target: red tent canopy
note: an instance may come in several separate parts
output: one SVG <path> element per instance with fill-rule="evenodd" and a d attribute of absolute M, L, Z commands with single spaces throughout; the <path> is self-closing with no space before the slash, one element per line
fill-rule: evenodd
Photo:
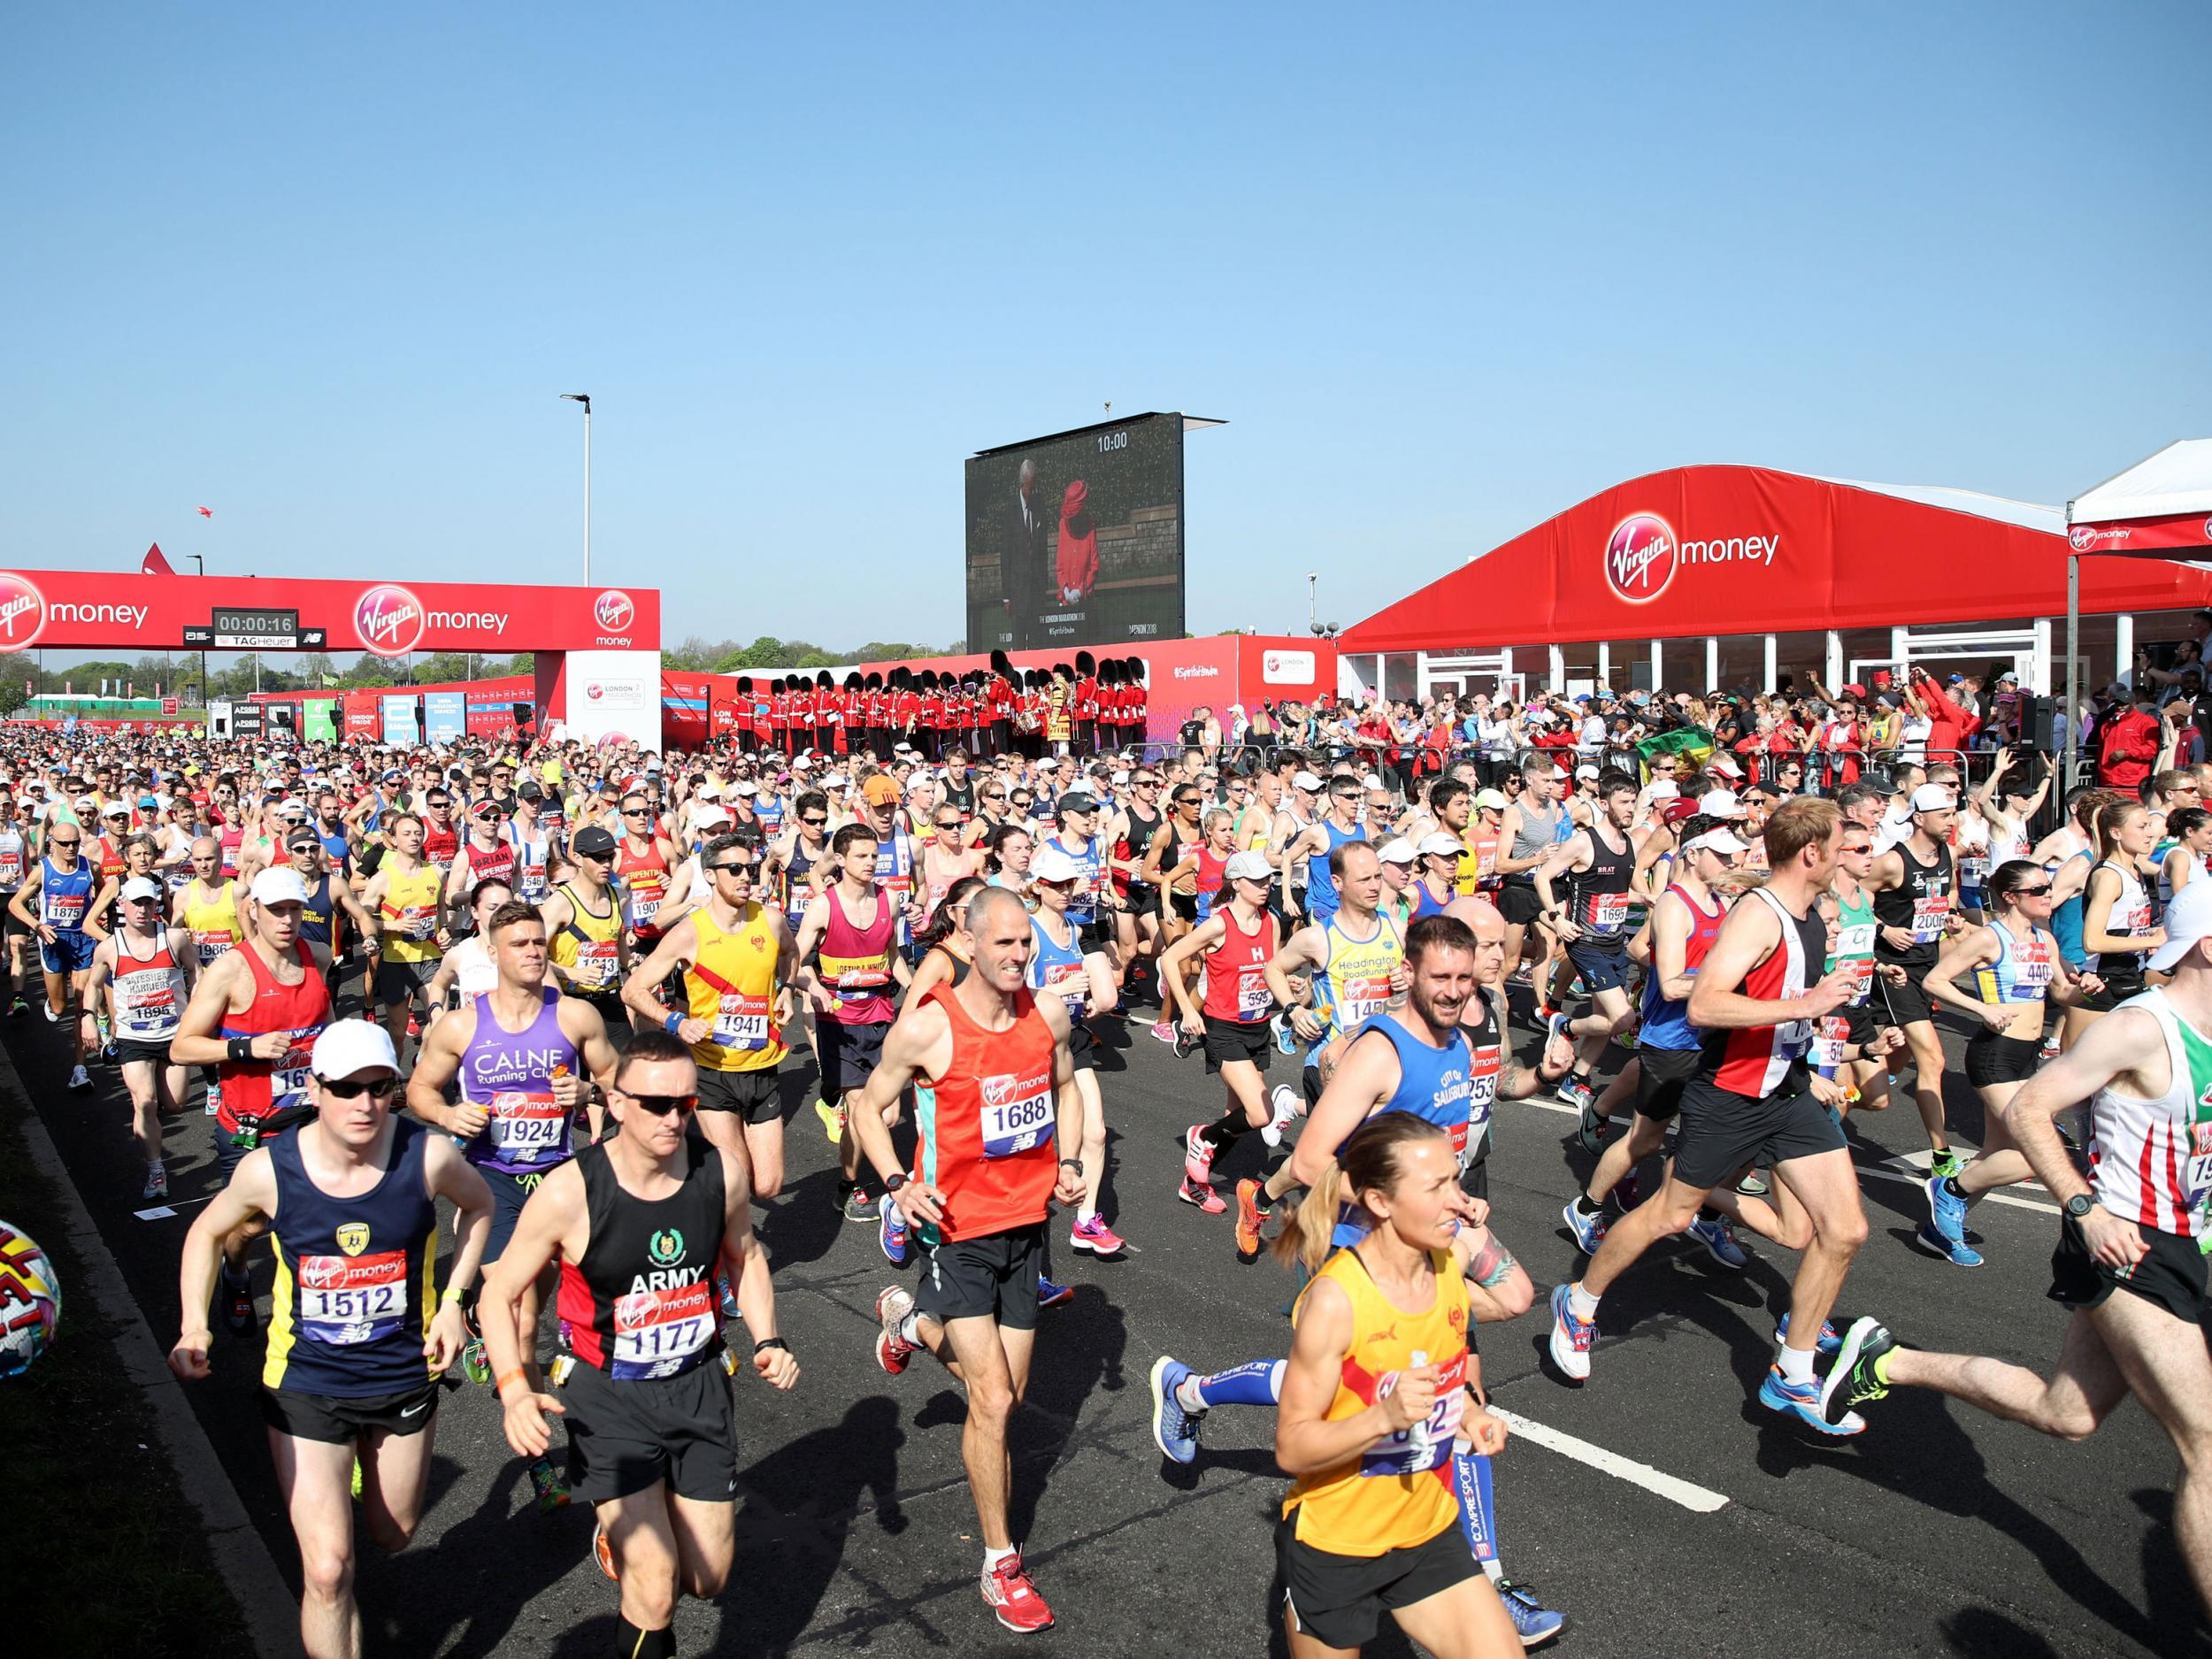
<path fill-rule="evenodd" d="M 2103 555 L 2212 557 L 2212 439 L 2178 441 L 2069 503 L 2069 542 L 2078 553 Z"/>
<path fill-rule="evenodd" d="M 1657 472 L 1616 486 L 1544 522 L 1345 631 L 1339 649 L 1363 652 L 1549 645 L 1620 638 L 1680 638 L 1811 630 L 1980 623 L 1993 618 L 2061 617 L 2066 613 L 2068 541 L 2059 511 L 1962 491 L 1850 483 L 1755 467 L 1699 465 Z M 2212 574 L 2170 565 L 2095 562 L 2083 567 L 2081 609 L 2085 615 L 2212 606 Z"/>

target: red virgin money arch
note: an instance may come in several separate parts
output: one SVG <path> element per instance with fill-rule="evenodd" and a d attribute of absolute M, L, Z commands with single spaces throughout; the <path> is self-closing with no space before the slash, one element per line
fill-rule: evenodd
<path fill-rule="evenodd" d="M 659 748 L 661 601 L 657 589 L 439 583 L 0 570 L 0 652 L 43 647 L 182 652 L 201 649 L 354 652 L 396 657 L 411 652 L 535 653 L 534 703 L 541 720 L 561 722 L 568 734 L 589 741 L 613 732 Z"/>

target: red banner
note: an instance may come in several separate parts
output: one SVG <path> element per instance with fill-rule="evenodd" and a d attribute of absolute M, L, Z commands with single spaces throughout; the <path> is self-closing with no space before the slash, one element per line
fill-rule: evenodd
<path fill-rule="evenodd" d="M 320 632 L 320 641 L 303 640 L 297 649 L 399 656 L 411 652 L 622 649 L 657 650 L 660 643 L 660 598 L 657 589 L 209 577 L 65 571 L 0 572 L 0 651 L 17 652 L 36 645 L 161 650 L 187 649 L 186 629 L 236 635 L 220 626 L 218 612 L 294 612 L 302 635 Z"/>
<path fill-rule="evenodd" d="M 2200 555 L 2212 557 L 2212 518 L 2197 512 L 2127 519 L 2074 524 L 2068 530 L 2069 545 L 2078 554 L 2170 557 L 2178 550 L 2192 550 Z"/>

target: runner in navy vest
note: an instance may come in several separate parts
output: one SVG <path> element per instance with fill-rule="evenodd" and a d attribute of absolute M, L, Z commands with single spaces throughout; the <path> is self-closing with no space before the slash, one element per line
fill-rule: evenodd
<path fill-rule="evenodd" d="M 1599 1298 L 1657 1240 L 1687 1232 L 1713 1193 L 1755 1164 L 1770 1167 L 1785 1189 L 1776 1205 L 1793 1231 L 1801 1215 L 1803 1249 L 1779 1353 L 1759 1391 L 1760 1402 L 1825 1435 L 1855 1435 L 1865 1425 L 1855 1415 L 1832 1424 L 1822 1415 L 1816 1347 L 1836 1340 L 1826 1318 L 1868 1228 L 1856 1178 L 1834 1107 L 1844 1099 L 1841 1086 L 1811 1073 L 1807 1059 L 1814 1022 L 1849 1000 L 1856 976 L 1843 967 L 1822 979 L 1827 933 L 1816 903 L 1835 873 L 1841 819 L 1833 802 L 1798 797 L 1775 811 L 1763 831 L 1770 879 L 1732 910 L 1690 987 L 1686 1012 L 1702 1037 L 1700 1069 L 1684 1090 L 1676 1160 L 1663 1190 L 1614 1224 L 1578 1283 L 1560 1285 L 1553 1293 L 1552 1358 L 1570 1380 L 1587 1379 Z"/>
<path fill-rule="evenodd" d="M 527 1459 L 544 1457 L 551 1442 L 548 1412 L 568 1421 L 568 1486 L 598 1512 L 594 1547 L 603 1570 L 621 1585 L 618 1650 L 626 1655 L 673 1655 L 673 1606 L 680 1593 L 712 1600 L 727 1584 L 734 1553 L 735 1434 L 715 1284 L 718 1265 L 726 1271 L 753 1344 L 754 1370 L 780 1390 L 794 1386 L 800 1369 L 778 1330 L 766 1259 L 753 1242 L 744 1161 L 685 1133 L 697 1100 L 697 1070 L 688 1046 L 665 1031 L 639 1031 L 621 1057 L 609 1095 L 615 1131 L 554 1171 L 529 1199 L 506 1250 L 487 1280 L 480 1311 L 511 1447 Z M 557 1253 L 565 1350 L 550 1370 L 550 1389 L 534 1388 L 526 1368 L 520 1299 Z"/>
<path fill-rule="evenodd" d="M 358 1465 L 362 1517 L 372 1539 L 392 1552 L 410 1542 L 426 1496 L 441 1373 L 458 1357 L 465 1337 L 459 1301 L 476 1276 L 492 1207 L 483 1182 L 447 1139 L 392 1115 L 398 1066 L 388 1036 L 367 1022 L 352 1019 L 325 1028 L 311 1051 L 311 1121 L 251 1150 L 188 1233 L 179 1288 L 185 1319 L 169 1363 L 188 1380 L 209 1375 L 207 1319 L 223 1240 L 262 1221 L 273 1231 L 278 1275 L 263 1376 L 262 1403 L 280 1492 L 298 1540 L 303 1570 L 302 1645 L 311 1659 L 358 1655 L 362 1625 L 353 1596 L 355 1544 L 349 1483 Z M 434 1286 L 439 1198 L 458 1210 L 456 1255 L 444 1294 Z"/>
<path fill-rule="evenodd" d="M 1635 781 L 1624 773 L 1609 772 L 1600 782 L 1600 806 L 1588 825 L 1571 833 L 1534 872 L 1532 878 L 1546 923 L 1565 944 L 1567 955 L 1592 1000 L 1593 1010 L 1577 1018 L 1554 1012 L 1548 1024 L 1574 1040 L 1578 1051 L 1573 1072 L 1558 1091 L 1562 1102 L 1586 1110 L 1595 1099 L 1590 1076 L 1608 1044 L 1632 1023 L 1627 941 L 1632 931 L 1632 882 L 1638 849 L 1631 829 L 1640 794 Z M 1568 897 L 1558 899 L 1552 883 L 1563 874 L 1571 878 Z"/>
<path fill-rule="evenodd" d="M 91 1043 L 90 1011 L 82 996 L 97 943 L 107 936 L 98 919 L 110 913 L 119 885 L 111 879 L 104 880 L 90 862 L 80 855 L 84 831 L 79 824 L 58 823 L 46 837 L 45 852 L 9 903 L 9 914 L 40 939 L 49 1022 L 58 1023 L 73 1006 L 78 1010 L 71 1021 L 73 1068 L 68 1086 L 73 1090 L 89 1090 L 92 1083 L 82 1062 Z"/>
<path fill-rule="evenodd" d="M 527 1199 L 549 1173 L 573 1157 L 574 1118 L 588 1096 L 587 1075 L 603 1087 L 611 1082 L 617 1057 L 601 1017 L 594 1008 L 547 985 L 549 951 L 544 925 L 534 906 L 511 901 L 491 914 L 487 933 L 498 983 L 431 1027 L 408 1082 L 408 1103 L 415 1117 L 457 1137 L 493 1193 L 495 1219 L 484 1256 L 487 1267 L 500 1259 Z M 526 1366 L 534 1390 L 543 1386 L 536 1370 L 536 1335 L 545 1286 L 534 1281 L 519 1293 Z M 538 1459 L 529 1470 L 541 1513 L 567 1502 L 568 1490 L 549 1460 Z M 465 1371 L 473 1382 L 492 1380 L 483 1338 L 473 1333 L 464 1356 Z M 449 1104 L 445 1091 L 457 1081 L 460 1099 Z"/>

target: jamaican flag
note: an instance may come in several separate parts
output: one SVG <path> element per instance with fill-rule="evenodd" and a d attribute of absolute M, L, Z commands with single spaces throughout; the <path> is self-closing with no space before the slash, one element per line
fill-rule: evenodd
<path fill-rule="evenodd" d="M 1647 780 L 1653 764 L 1658 759 L 1686 757 L 1694 765 L 1701 766 L 1715 750 L 1715 741 L 1710 731 L 1701 726 L 1683 726 L 1640 739 L 1634 746 L 1642 761 Z"/>

